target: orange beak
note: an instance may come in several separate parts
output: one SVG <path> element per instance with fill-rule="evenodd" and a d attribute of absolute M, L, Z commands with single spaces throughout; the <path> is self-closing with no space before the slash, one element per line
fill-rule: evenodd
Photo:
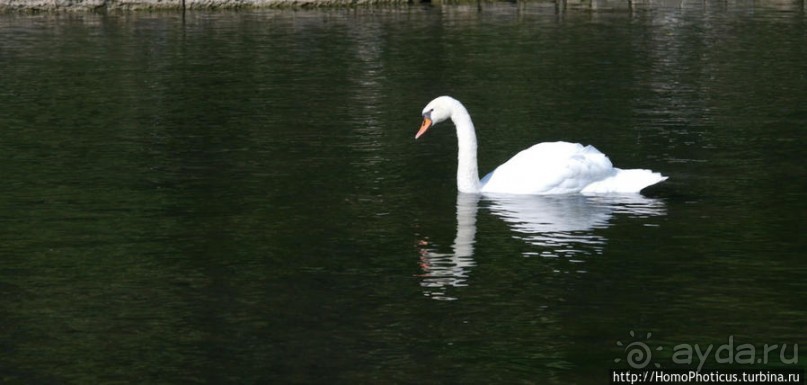
<path fill-rule="evenodd" d="M 428 117 L 424 116 L 423 121 L 418 132 L 417 133 L 415 137 L 415 139 L 417 139 L 425 133 L 432 125 L 432 120 Z"/>

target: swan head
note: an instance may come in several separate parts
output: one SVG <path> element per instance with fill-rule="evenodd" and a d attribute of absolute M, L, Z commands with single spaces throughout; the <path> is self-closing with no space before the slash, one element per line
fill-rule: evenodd
<path fill-rule="evenodd" d="M 422 112 L 423 120 L 419 130 L 414 138 L 417 139 L 425 133 L 431 127 L 449 118 L 451 118 L 457 105 L 462 105 L 455 99 L 448 96 L 441 96 L 428 103 Z"/>

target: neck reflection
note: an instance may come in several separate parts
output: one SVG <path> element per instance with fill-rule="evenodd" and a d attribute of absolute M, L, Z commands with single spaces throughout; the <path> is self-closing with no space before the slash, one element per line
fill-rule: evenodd
<path fill-rule="evenodd" d="M 457 198 L 456 212 L 457 230 L 451 253 L 440 253 L 435 248 L 420 247 L 420 264 L 423 271 L 421 285 L 424 289 L 424 295 L 439 300 L 456 300 L 457 298 L 447 295 L 446 291 L 451 287 L 467 286 L 466 280 L 471 269 L 475 264 L 473 259 L 476 230 L 476 220 L 480 195 L 474 194 L 458 193 Z"/>

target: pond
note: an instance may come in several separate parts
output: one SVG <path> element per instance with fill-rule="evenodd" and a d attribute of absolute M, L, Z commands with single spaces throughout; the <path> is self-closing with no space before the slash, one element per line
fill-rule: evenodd
<path fill-rule="evenodd" d="M 490 383 L 603 384 L 613 367 L 688 364 L 674 359 L 675 345 L 781 345 L 805 344 L 807 172 L 803 155 L 807 115 L 807 20 L 802 3 L 677 2 L 669 6 L 599 7 L 527 3 L 318 10 L 265 10 L 221 12 L 0 15 L 0 168 L 4 180 L 0 188 L 0 382 L 12 384 L 157 383 L 486 384 Z M 482 175 L 534 143 L 561 140 L 596 145 L 619 168 L 650 168 L 670 178 L 636 196 L 475 196 L 456 192 L 457 141 L 451 123 L 443 123 L 415 142 L 423 106 L 443 93 L 463 101 L 476 124 Z M 652 355 L 637 363 L 627 346 L 641 341 Z"/>

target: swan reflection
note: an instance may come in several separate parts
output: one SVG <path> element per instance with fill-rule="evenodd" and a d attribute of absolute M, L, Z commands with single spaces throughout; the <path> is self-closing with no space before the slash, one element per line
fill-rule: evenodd
<path fill-rule="evenodd" d="M 473 258 L 476 229 L 476 223 L 478 204 L 480 196 L 476 194 L 458 193 L 456 209 L 457 230 L 451 253 L 440 253 L 432 248 L 426 248 L 427 243 L 421 244 L 420 253 L 421 267 L 423 271 L 421 285 L 424 289 L 424 294 L 436 299 L 447 300 L 457 299 L 446 295 L 445 290 L 449 287 L 467 286 L 466 280 L 471 269 L 475 264 Z"/>
<path fill-rule="evenodd" d="M 421 282 L 425 295 L 439 300 L 453 300 L 457 298 L 447 294 L 451 287 L 467 286 L 471 270 L 475 266 L 474 255 L 478 208 L 480 203 L 507 224 L 514 238 L 519 239 L 532 246 L 522 255 L 566 259 L 570 262 L 584 262 L 586 256 L 602 254 L 607 244 L 607 238 L 595 230 L 607 228 L 615 215 L 624 215 L 636 218 L 646 218 L 666 214 L 663 201 L 644 197 L 638 194 L 593 196 L 577 195 L 528 196 L 512 195 L 480 195 L 459 193 L 457 197 L 457 233 L 450 253 L 442 253 L 425 243 L 420 245 L 420 255 L 422 271 Z"/>

